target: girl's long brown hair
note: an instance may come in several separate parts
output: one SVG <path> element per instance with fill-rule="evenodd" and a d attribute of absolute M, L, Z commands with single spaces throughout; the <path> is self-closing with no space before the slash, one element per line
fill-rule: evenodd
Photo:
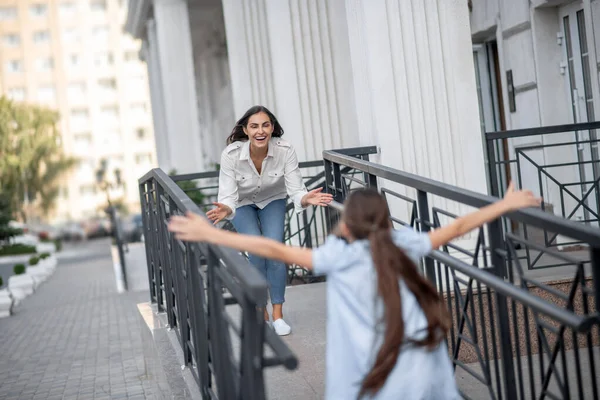
<path fill-rule="evenodd" d="M 425 315 L 428 323 L 426 337 L 421 340 L 409 339 L 411 344 L 432 349 L 442 341 L 449 328 L 449 320 L 447 312 L 438 293 L 431 283 L 420 274 L 416 266 L 401 249 L 394 244 L 391 234 L 391 224 L 387 202 L 377 191 L 368 189 L 354 191 L 346 201 L 343 219 L 353 238 L 358 240 L 369 239 L 374 265 L 377 273 L 378 293 L 384 303 L 384 314 L 385 334 L 383 343 L 379 349 L 372 369 L 363 380 L 359 398 L 368 393 L 375 394 L 382 388 L 395 365 L 402 345 L 405 341 L 404 327 L 399 283 L 401 279 L 414 295 Z"/>

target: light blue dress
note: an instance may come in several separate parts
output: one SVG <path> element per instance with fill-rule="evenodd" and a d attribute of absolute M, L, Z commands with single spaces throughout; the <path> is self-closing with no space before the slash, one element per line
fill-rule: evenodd
<path fill-rule="evenodd" d="M 366 239 L 350 243 L 331 235 L 323 246 L 313 250 L 313 267 L 316 274 L 327 274 L 327 314 L 326 389 L 326 400 L 348 400 L 357 399 L 362 381 L 372 367 L 378 350 L 383 340 L 384 327 L 381 322 L 383 314 L 383 303 L 377 295 L 377 275 L 371 259 L 369 243 Z M 456 386 L 452 365 L 447 352 L 447 345 L 443 342 L 431 352 L 425 348 L 407 345 L 401 350 L 396 364 L 383 387 L 372 399 L 443 400 L 460 398 Z M 423 330 L 428 324 L 423 312 L 411 291 L 400 281 L 403 317 L 406 337 L 423 338 Z M 431 244 L 428 235 L 406 228 L 392 232 L 394 242 L 416 263 L 431 251 Z"/>

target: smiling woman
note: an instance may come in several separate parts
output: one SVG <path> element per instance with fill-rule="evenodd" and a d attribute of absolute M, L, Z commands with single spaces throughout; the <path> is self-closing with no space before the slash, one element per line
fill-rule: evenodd
<path fill-rule="evenodd" d="M 254 106 L 248 110 L 236 124 L 227 140 L 228 145 L 222 153 L 219 180 L 218 202 L 213 204 L 217 207 L 207 213 L 207 217 L 215 223 L 225 219 L 231 220 L 236 230 L 240 233 L 262 236 L 283 242 L 286 199 L 288 195 L 295 205 L 296 211 L 300 212 L 310 205 L 325 206 L 333 199 L 330 194 L 321 193 L 321 188 L 308 192 L 303 182 L 295 150 L 291 144 L 281 138 L 284 132 L 276 117 L 265 106 Z M 292 329 L 283 319 L 282 307 L 284 300 L 287 272 L 285 264 L 281 262 L 250 255 L 248 260 L 267 278 L 273 310 L 273 319 L 272 326 L 278 335 L 288 335 Z M 265 320 L 270 323 L 270 317 L 265 305 Z"/>

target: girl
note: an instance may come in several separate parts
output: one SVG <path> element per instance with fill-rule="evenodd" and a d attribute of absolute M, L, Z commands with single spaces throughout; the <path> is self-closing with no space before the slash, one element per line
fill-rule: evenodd
<path fill-rule="evenodd" d="M 431 251 L 508 212 L 522 208 L 540 205 L 540 201 L 530 191 L 515 191 L 510 184 L 504 199 L 458 219 L 446 226 L 425 234 L 406 228 L 393 231 L 386 201 L 378 192 L 369 189 L 355 191 L 348 197 L 336 235 L 330 236 L 324 245 L 315 249 L 289 247 L 271 240 L 216 230 L 202 217 L 192 214 L 172 218 L 168 228 L 181 240 L 208 242 L 311 268 L 317 273 L 327 274 L 327 319 L 326 398 L 344 400 L 360 398 L 427 400 L 459 399 L 452 368 L 444 340 L 450 322 L 440 296 L 430 282 L 417 271 L 416 263 Z"/>
<path fill-rule="evenodd" d="M 298 213 L 310 205 L 325 206 L 332 200 L 332 196 L 316 189 L 307 193 L 299 167 L 296 154 L 292 145 L 281 138 L 284 132 L 276 117 L 265 106 L 254 106 L 248 110 L 236 124 L 227 141 L 228 145 L 222 153 L 219 179 L 218 202 L 213 204 L 217 207 L 206 214 L 215 224 L 224 219 L 231 219 L 233 225 L 238 233 L 263 236 L 283 243 L 287 195 L 291 198 Z M 285 264 L 277 260 L 267 260 L 256 254 L 251 254 L 249 260 L 263 275 L 268 282 L 273 312 L 273 327 L 278 335 L 288 335 L 292 329 L 283 319 L 283 307 L 287 276 L 287 269 Z M 265 306 L 265 320 L 269 321 L 270 317 Z"/>

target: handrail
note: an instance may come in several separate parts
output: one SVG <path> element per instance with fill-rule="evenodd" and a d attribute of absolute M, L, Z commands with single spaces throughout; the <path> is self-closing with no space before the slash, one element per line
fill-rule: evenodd
<path fill-rule="evenodd" d="M 171 216 L 190 212 L 203 215 L 200 207 L 191 200 L 177 183 L 161 169 L 155 168 L 139 179 L 149 275 L 151 300 L 157 303 L 159 311 L 166 311 L 170 326 L 174 327 L 183 350 L 185 365 L 196 365 L 193 374 L 205 398 L 214 398 L 211 387 L 211 373 L 216 381 L 220 398 L 228 398 L 237 391 L 245 394 L 240 398 L 264 398 L 263 368 L 282 364 L 286 369 L 296 369 L 299 360 L 281 338 L 266 328 L 256 308 L 267 302 L 268 286 L 266 280 L 257 269 L 251 267 L 247 259 L 238 252 L 226 247 L 204 243 L 177 242 L 166 230 L 167 219 Z M 230 319 L 226 314 L 225 306 L 238 303 L 242 311 L 243 335 L 238 329 L 243 353 L 239 362 L 243 379 L 234 382 L 233 360 L 231 356 Z M 265 358 L 264 345 L 271 348 L 273 356 Z M 232 297 L 224 297 L 223 288 L 228 289 Z"/>
<path fill-rule="evenodd" d="M 506 296 L 530 308 L 574 329 L 578 332 L 584 333 L 589 331 L 594 326 L 600 323 L 600 314 L 596 313 L 585 317 L 574 313 L 529 293 L 521 288 L 510 283 L 494 275 L 483 269 L 476 268 L 440 250 L 431 250 L 433 251 L 427 256 L 443 264 L 450 266 L 455 270 L 489 287 L 493 290 Z M 343 212 L 344 208 L 343 204 L 334 201 L 328 205 L 339 213 Z"/>
<path fill-rule="evenodd" d="M 505 131 L 499 131 L 489 132 L 484 135 L 486 140 L 504 139 L 539 135 L 560 133 L 600 129 L 600 121 L 595 121 L 593 122 L 582 123 L 548 126 L 531 128 L 527 128 Z"/>
<path fill-rule="evenodd" d="M 323 155 L 326 160 L 343 164 L 394 182 L 409 186 L 419 190 L 465 204 L 469 206 L 480 208 L 492 204 L 498 200 L 494 197 L 451 185 L 428 178 L 371 162 L 358 159 L 331 151 L 324 151 Z M 600 230 L 590 227 L 546 213 L 538 209 L 525 209 L 510 213 L 506 215 L 517 221 L 546 229 L 553 232 L 557 232 L 576 239 L 590 243 L 600 243 Z"/>

